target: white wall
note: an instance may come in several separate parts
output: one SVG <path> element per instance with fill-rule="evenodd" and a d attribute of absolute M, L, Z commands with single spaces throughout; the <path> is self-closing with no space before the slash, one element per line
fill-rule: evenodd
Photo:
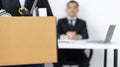
<path fill-rule="evenodd" d="M 80 6 L 80 11 L 78 15 L 78 17 L 79 17 L 87 21 L 88 31 L 89 29 L 89 34 L 91 39 L 104 39 L 108 29 L 108 27 L 111 23 L 112 24 L 120 25 L 120 0 L 75 0 L 79 2 Z M 66 15 L 65 9 L 66 7 L 66 3 L 71 0 L 49 0 L 51 6 L 53 11 L 54 15 L 57 16 L 58 19 L 62 17 L 65 17 Z M 103 67 L 103 50 L 95 50 L 95 52 L 91 62 L 91 67 Z M 112 55 L 113 50 L 109 50 L 108 59 L 109 63 L 108 61 L 108 67 L 113 67 L 113 63 L 112 65 L 113 59 L 113 55 Z M 118 27 L 113 38 L 113 40 L 119 40 L 120 42 L 120 27 Z M 120 63 L 119 66 L 117 67 L 120 67 Z M 120 57 L 119 60 L 120 62 Z"/>

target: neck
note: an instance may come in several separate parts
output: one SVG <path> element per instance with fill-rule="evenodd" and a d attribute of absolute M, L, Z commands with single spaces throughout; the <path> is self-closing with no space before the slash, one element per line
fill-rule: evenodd
<path fill-rule="evenodd" d="M 68 19 L 76 19 L 78 17 L 74 16 L 68 16 Z"/>
<path fill-rule="evenodd" d="M 70 16 L 68 15 L 69 18 L 75 18 L 77 16 Z"/>
<path fill-rule="evenodd" d="M 68 16 L 71 18 L 75 18 L 77 16 Z"/>

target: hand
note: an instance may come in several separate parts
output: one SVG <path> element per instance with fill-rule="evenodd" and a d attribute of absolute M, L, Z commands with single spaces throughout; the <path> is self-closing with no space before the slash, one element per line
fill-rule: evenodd
<path fill-rule="evenodd" d="M 66 34 L 66 35 L 71 37 L 77 34 L 76 33 L 75 31 L 68 31 Z"/>
<path fill-rule="evenodd" d="M 72 40 L 73 36 L 77 33 L 76 32 L 70 31 L 68 32 L 64 35 L 62 35 L 62 39 L 67 40 Z"/>
<path fill-rule="evenodd" d="M 75 40 L 80 40 L 81 37 L 79 37 L 81 36 L 76 34 L 75 37 L 74 35 L 72 39 Z"/>
<path fill-rule="evenodd" d="M 79 34 L 78 36 L 77 33 L 74 31 L 70 31 L 66 33 L 66 37 L 67 36 L 69 40 L 79 40 L 80 38 Z"/>
<path fill-rule="evenodd" d="M 66 35 L 62 35 L 62 39 L 66 40 L 70 40 L 70 37 Z"/>

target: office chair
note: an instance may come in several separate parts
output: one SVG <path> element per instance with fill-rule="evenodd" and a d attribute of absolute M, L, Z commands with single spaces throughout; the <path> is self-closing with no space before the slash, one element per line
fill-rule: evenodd
<path fill-rule="evenodd" d="M 65 63 L 61 63 L 63 67 L 65 65 L 72 67 L 74 65 L 79 65 L 75 63 L 70 61 L 70 62 Z M 90 62 L 93 55 L 93 51 L 94 50 L 90 49 L 89 57 L 88 58 L 89 62 Z"/>

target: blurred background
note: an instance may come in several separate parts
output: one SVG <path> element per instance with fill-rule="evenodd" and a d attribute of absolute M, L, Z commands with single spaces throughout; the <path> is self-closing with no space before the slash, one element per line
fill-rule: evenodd
<path fill-rule="evenodd" d="M 90 39 L 99 40 L 104 40 L 108 29 L 109 25 L 113 24 L 117 25 L 117 27 L 114 34 L 112 41 L 120 41 L 120 0 L 75 0 L 80 3 L 80 8 L 79 12 L 78 17 L 81 18 L 87 22 L 88 29 L 90 37 Z M 61 18 L 66 17 L 66 5 L 68 1 L 71 1 L 69 0 L 49 0 L 52 10 L 55 16 L 57 16 L 57 19 Z M 92 58 L 90 67 L 103 67 L 104 55 L 104 50 L 94 50 L 94 54 Z M 108 60 L 107 67 L 113 67 L 113 50 L 108 50 Z M 52 64 L 46 64 L 46 67 L 52 67 Z M 119 52 L 119 62 L 117 63 L 120 63 L 120 49 Z M 120 64 L 118 64 L 118 67 L 120 67 Z"/>

